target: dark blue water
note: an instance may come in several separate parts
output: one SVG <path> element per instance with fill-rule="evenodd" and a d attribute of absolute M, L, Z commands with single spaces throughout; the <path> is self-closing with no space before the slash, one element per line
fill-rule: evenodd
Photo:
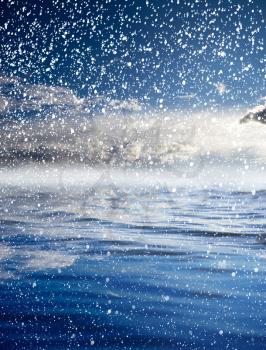
<path fill-rule="evenodd" d="M 199 189 L 177 188 L 173 191 L 165 188 L 134 189 L 103 186 L 88 192 L 81 188 L 66 189 L 6 187 L 1 188 L 0 299 L 0 349 L 169 349 L 266 349 L 266 262 L 265 239 L 266 192 L 231 192 L 219 189 Z"/>

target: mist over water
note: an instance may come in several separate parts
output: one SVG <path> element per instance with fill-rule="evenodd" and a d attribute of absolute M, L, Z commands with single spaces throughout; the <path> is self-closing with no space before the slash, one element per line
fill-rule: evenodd
<path fill-rule="evenodd" d="M 119 111 L 105 115 L 98 115 L 94 117 L 61 118 L 31 119 L 23 122 L 6 120 L 2 121 L 1 154 L 1 165 L 0 180 L 2 184 L 64 186 L 91 186 L 100 179 L 110 183 L 114 182 L 116 186 L 133 186 L 137 185 L 150 186 L 168 186 L 177 187 L 190 186 L 198 188 L 217 187 L 241 191 L 264 190 L 266 185 L 265 181 L 266 145 L 266 129 L 258 121 L 241 125 L 239 121 L 244 112 L 225 111 L 222 115 L 213 112 L 197 113 L 188 116 L 175 112 L 139 113 L 123 115 Z"/>

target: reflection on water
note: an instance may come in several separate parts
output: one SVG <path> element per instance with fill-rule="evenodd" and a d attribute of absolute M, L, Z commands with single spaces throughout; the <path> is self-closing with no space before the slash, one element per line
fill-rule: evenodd
<path fill-rule="evenodd" d="M 153 187 L 148 190 L 116 187 L 101 183 L 89 188 L 61 188 L 57 190 L 3 187 L 1 199 L 0 289 L 1 301 L 1 349 L 87 349 L 93 346 L 98 349 L 251 349 L 265 349 L 266 339 L 265 285 L 266 265 L 265 243 L 263 236 L 265 229 L 265 192 L 230 192 L 214 190 L 178 189 Z"/>

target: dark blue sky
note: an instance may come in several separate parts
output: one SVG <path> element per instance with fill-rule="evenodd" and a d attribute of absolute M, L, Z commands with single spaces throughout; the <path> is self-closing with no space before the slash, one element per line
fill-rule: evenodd
<path fill-rule="evenodd" d="M 254 103 L 258 98 L 265 95 L 265 64 L 263 47 L 265 4 L 264 0 L 170 0 L 128 1 L 124 0 L 88 1 L 75 0 L 33 1 L 12 1 L 1 0 L 1 74 L 9 76 L 14 75 L 22 78 L 28 83 L 67 86 L 72 89 L 80 96 L 106 95 L 115 98 L 136 98 L 150 104 L 169 106 L 190 105 L 200 106 L 209 105 L 237 105 Z"/>

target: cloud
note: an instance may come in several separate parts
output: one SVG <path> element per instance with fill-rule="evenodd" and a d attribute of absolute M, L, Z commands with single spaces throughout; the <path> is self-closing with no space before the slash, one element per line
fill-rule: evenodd
<path fill-rule="evenodd" d="M 24 111 L 29 111 L 38 110 L 44 107 L 68 106 L 70 107 L 82 105 L 84 103 L 84 99 L 79 98 L 69 89 L 62 87 L 55 87 L 38 84 L 24 84 L 19 79 L 0 76 L 0 89 L 1 93 L 0 98 L 0 111 L 2 112 L 19 110 Z"/>
<path fill-rule="evenodd" d="M 45 105 L 50 106 L 76 106 L 83 105 L 84 99 L 79 98 L 70 90 L 65 88 L 59 87 L 51 87 L 43 85 L 30 85 L 28 86 L 24 86 L 24 93 L 26 96 L 25 100 L 22 102 L 24 106 L 32 108 L 37 108 Z"/>
<path fill-rule="evenodd" d="M 115 109 L 120 109 L 132 111 L 140 111 L 142 108 L 140 104 L 136 99 L 120 100 L 114 99 L 109 102 L 109 106 Z"/>
<path fill-rule="evenodd" d="M 12 100 L 2 96 L 0 96 L 0 112 L 5 111 L 6 111 L 12 102 Z"/>
<path fill-rule="evenodd" d="M 39 84 L 29 84 L 23 83 L 20 79 L 13 77 L 0 76 L 0 113 L 5 114 L 17 112 L 24 113 L 33 112 L 37 113 L 48 109 L 51 112 L 57 112 L 61 109 L 70 111 L 73 110 L 86 111 L 100 110 L 104 107 L 107 110 L 116 110 L 139 111 L 141 110 L 141 106 L 137 100 L 133 99 L 124 100 L 112 99 L 106 96 L 95 96 L 84 98 L 79 98 L 70 88 L 55 86 L 50 86 Z"/>
<path fill-rule="evenodd" d="M 17 77 L 14 77 L 0 76 L 0 85 L 5 84 L 12 84 L 17 83 L 21 80 Z"/>
<path fill-rule="evenodd" d="M 177 98 L 183 100 L 190 100 L 196 98 L 197 94 L 196 93 L 192 93 L 190 94 L 182 95 L 178 95 Z"/>
<path fill-rule="evenodd" d="M 263 111 L 265 109 L 265 105 L 266 104 L 262 105 L 263 104 L 252 107 L 254 108 L 249 109 L 249 111 L 247 112 L 252 113 L 257 113 Z"/>

